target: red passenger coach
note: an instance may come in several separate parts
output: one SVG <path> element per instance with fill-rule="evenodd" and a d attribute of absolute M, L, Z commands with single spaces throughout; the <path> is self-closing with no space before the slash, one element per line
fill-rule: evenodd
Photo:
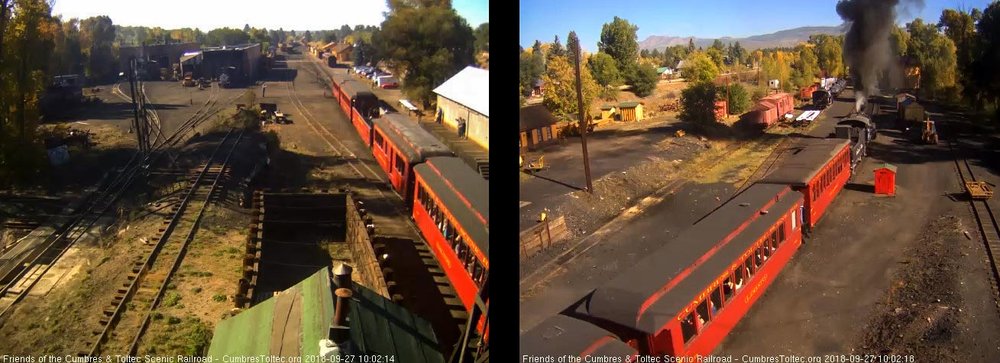
<path fill-rule="evenodd" d="M 379 105 L 379 99 L 363 84 L 351 79 L 341 81 L 331 78 L 331 92 L 334 99 L 336 99 L 341 109 L 350 120 L 356 129 L 359 135 L 367 147 L 371 145 L 371 119 Z"/>
<path fill-rule="evenodd" d="M 619 277 L 596 290 L 573 307 L 567 314 L 588 321 L 613 333 L 642 354 L 694 357 L 708 355 L 731 330 L 760 296 L 801 245 L 802 228 L 800 217 L 803 197 L 785 185 L 755 184 L 700 221 Z"/>
<path fill-rule="evenodd" d="M 457 157 L 433 157 L 414 167 L 416 199 L 414 198 L 412 215 L 418 227 L 467 309 L 471 309 L 477 294 L 487 277 L 489 265 L 489 183 Z"/>
<path fill-rule="evenodd" d="M 549 357 L 557 359 L 562 356 L 573 356 L 583 358 L 589 356 L 596 358 L 616 357 L 621 359 L 606 360 L 602 359 L 584 359 L 583 362 L 635 362 L 636 350 L 622 342 L 613 334 L 590 323 L 562 315 L 554 315 L 520 337 L 520 356 L 541 358 L 543 362 Z"/>
<path fill-rule="evenodd" d="M 404 199 L 408 205 L 412 196 L 413 185 L 412 170 L 413 166 L 424 161 L 428 157 L 453 155 L 449 148 L 443 144 L 435 137 L 418 125 L 416 121 L 397 113 L 391 113 L 373 120 L 374 128 L 371 147 L 374 156 L 376 160 L 389 177 L 390 184 Z"/>
<path fill-rule="evenodd" d="M 790 185 L 793 189 L 802 193 L 805 199 L 804 208 L 805 225 L 808 232 L 814 227 L 827 208 L 846 184 L 851 175 L 850 142 L 844 139 L 805 139 L 790 149 L 791 155 L 773 172 L 762 179 L 759 183 Z"/>

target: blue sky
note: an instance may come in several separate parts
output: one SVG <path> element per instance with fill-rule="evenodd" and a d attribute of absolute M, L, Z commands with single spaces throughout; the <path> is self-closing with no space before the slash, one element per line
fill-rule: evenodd
<path fill-rule="evenodd" d="M 134 0 L 55 0 L 53 14 L 61 14 L 66 18 L 83 18 L 100 15 L 109 15 L 115 24 L 157 26 L 168 29 L 188 27 L 208 30 L 220 27 L 243 28 L 244 24 L 271 29 L 308 30 L 338 29 L 342 24 L 357 25 L 379 25 L 383 20 L 383 12 L 387 11 L 386 1 L 382 0 L 172 0 L 165 1 Z M 473 28 L 488 20 L 488 0 L 453 0 L 453 6 L 468 22 Z"/>
<path fill-rule="evenodd" d="M 759 1 L 737 0 L 619 0 L 615 1 L 599 0 L 520 0 L 520 44 L 526 48 L 531 46 L 536 39 L 550 43 L 557 34 L 564 45 L 566 37 L 570 31 L 576 31 L 583 48 L 588 51 L 596 51 L 602 25 L 611 21 L 614 16 L 619 16 L 638 26 L 638 41 L 652 35 L 691 36 L 702 38 L 716 38 L 724 36 L 742 37 L 770 33 L 780 30 L 804 26 L 821 26 L 840 25 L 842 21 L 835 11 L 837 0 L 783 0 Z M 923 9 L 899 16 L 905 22 L 919 17 L 936 22 L 942 10 L 948 8 L 985 8 L 990 0 L 926 0 Z"/>

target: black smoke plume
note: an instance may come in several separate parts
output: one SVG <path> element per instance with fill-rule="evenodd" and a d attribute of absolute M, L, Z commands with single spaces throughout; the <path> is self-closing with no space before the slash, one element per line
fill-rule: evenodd
<path fill-rule="evenodd" d="M 857 105 L 858 111 L 866 96 L 874 94 L 877 90 L 879 76 L 886 70 L 892 59 L 890 40 L 890 32 L 895 25 L 897 7 L 901 7 L 903 11 L 907 11 L 911 8 L 923 8 L 923 0 L 840 0 L 837 5 L 837 12 L 849 27 L 844 40 L 844 56 L 855 86 Z"/>

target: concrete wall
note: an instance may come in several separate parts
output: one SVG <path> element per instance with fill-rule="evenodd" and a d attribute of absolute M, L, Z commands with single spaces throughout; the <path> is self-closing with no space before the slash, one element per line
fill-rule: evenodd
<path fill-rule="evenodd" d="M 489 150 L 489 118 L 458 103 L 439 95 L 437 102 L 437 106 L 441 111 L 441 115 L 443 123 L 454 129 L 458 130 L 458 120 L 462 119 L 466 120 L 466 137 L 470 140 Z"/>

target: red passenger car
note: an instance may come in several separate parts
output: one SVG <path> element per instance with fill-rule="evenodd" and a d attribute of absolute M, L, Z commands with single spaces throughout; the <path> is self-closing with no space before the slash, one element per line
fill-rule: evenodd
<path fill-rule="evenodd" d="M 356 129 L 359 135 L 367 147 L 371 145 L 371 119 L 377 112 L 379 105 L 379 100 L 365 85 L 352 79 L 348 79 L 339 81 L 331 77 L 331 93 L 334 99 L 336 99 L 341 109 L 350 120 Z"/>
<path fill-rule="evenodd" d="M 471 309 L 477 294 L 487 277 L 489 266 L 489 183 L 459 158 L 451 157 L 433 157 L 414 167 L 415 183 L 415 197 L 413 203 L 412 217 L 467 309 Z"/>
<path fill-rule="evenodd" d="M 778 184 L 790 185 L 793 189 L 802 193 L 805 199 L 804 209 L 805 226 L 809 232 L 816 224 L 825 211 L 846 184 L 851 175 L 850 141 L 842 139 L 805 139 L 785 152 L 790 153 L 776 170 L 762 179 L 757 183 Z"/>
<path fill-rule="evenodd" d="M 551 357 L 555 359 L 562 356 L 571 356 L 580 357 L 585 362 L 593 362 L 598 360 L 587 359 L 586 356 L 599 357 L 614 357 L 621 358 L 620 362 L 635 362 L 636 350 L 620 341 L 615 335 L 590 323 L 562 315 L 552 316 L 520 337 L 520 356 L 538 357 L 544 359 Z M 625 358 L 630 357 L 634 359 L 630 361 Z"/>
<path fill-rule="evenodd" d="M 802 228 L 800 209 L 804 198 L 785 185 L 755 184 L 639 263 L 626 273 L 598 289 L 576 305 L 568 314 L 590 322 L 615 334 L 642 354 L 662 356 L 691 357 L 710 354 L 762 294 L 801 245 Z"/>
<path fill-rule="evenodd" d="M 373 120 L 373 128 L 371 149 L 376 160 L 389 177 L 390 184 L 404 199 L 408 206 L 412 197 L 413 185 L 412 170 L 413 166 L 424 161 L 428 157 L 453 155 L 449 148 L 443 144 L 435 137 L 418 125 L 416 121 L 397 113 L 391 113 Z"/>

